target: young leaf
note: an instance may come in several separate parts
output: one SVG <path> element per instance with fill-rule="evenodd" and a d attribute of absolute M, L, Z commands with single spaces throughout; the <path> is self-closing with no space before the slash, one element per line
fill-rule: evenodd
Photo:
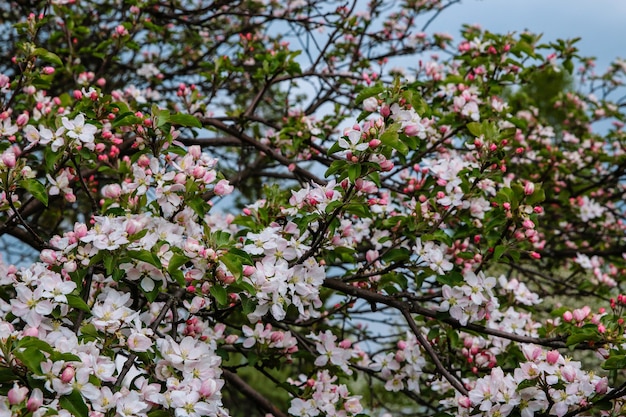
<path fill-rule="evenodd" d="M 40 182 L 33 178 L 25 179 L 19 182 L 20 186 L 27 190 L 31 195 L 42 203 L 47 207 L 48 205 L 48 195 L 44 186 Z"/>

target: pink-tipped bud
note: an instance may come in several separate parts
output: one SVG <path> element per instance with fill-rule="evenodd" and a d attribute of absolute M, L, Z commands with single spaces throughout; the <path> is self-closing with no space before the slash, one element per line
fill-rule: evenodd
<path fill-rule="evenodd" d="M 204 380 L 202 383 L 199 391 L 202 396 L 208 398 L 212 396 L 216 393 L 218 389 L 217 384 L 214 380 L 209 378 L 209 379 Z"/>
<path fill-rule="evenodd" d="M 39 336 L 39 332 L 37 328 L 35 327 L 29 327 L 23 331 L 23 335 L 26 336 L 37 337 Z"/>
<path fill-rule="evenodd" d="M 524 187 L 524 192 L 526 195 L 530 195 L 534 193 L 535 187 L 534 183 L 530 182 L 527 182 Z"/>
<path fill-rule="evenodd" d="M 469 397 L 463 396 L 458 399 L 458 404 L 463 408 L 467 408 L 467 409 L 471 408 L 471 399 L 470 401 Z"/>
<path fill-rule="evenodd" d="M 56 262 L 57 258 L 57 253 L 54 251 L 50 249 L 45 249 L 41 251 L 40 256 L 40 260 L 45 263 L 49 265 L 53 264 Z"/>
<path fill-rule="evenodd" d="M 17 383 L 14 383 L 13 387 L 9 390 L 7 395 L 10 405 L 14 405 L 19 404 L 25 400 L 28 393 L 28 387 L 19 387 Z"/>
<path fill-rule="evenodd" d="M 563 313 L 563 320 L 567 322 L 571 322 L 573 318 L 573 315 L 571 311 L 567 311 Z"/>
<path fill-rule="evenodd" d="M 350 340 L 346 339 L 345 339 L 341 341 L 338 346 L 343 349 L 347 349 L 351 347 L 352 346 L 352 342 Z"/>
<path fill-rule="evenodd" d="M 16 157 L 15 153 L 11 150 L 10 149 L 2 153 L 2 161 L 5 166 L 9 168 L 14 168 L 16 164 Z"/>
<path fill-rule="evenodd" d="M 557 363 L 561 356 L 559 352 L 555 350 L 553 350 L 546 353 L 546 362 L 547 360 L 548 364 L 553 365 Z"/>
<path fill-rule="evenodd" d="M 43 404 L 43 393 L 39 388 L 35 388 L 32 392 L 31 396 L 27 402 L 27 407 L 28 411 L 33 412 L 38 410 Z"/>
<path fill-rule="evenodd" d="M 373 263 L 379 256 L 379 252 L 375 250 L 368 250 L 366 253 L 366 259 L 368 262 L 369 263 Z"/>
<path fill-rule="evenodd" d="M 595 387 L 595 392 L 599 394 L 605 394 L 608 390 L 608 381 L 606 377 L 600 379 L 597 383 Z"/>
<path fill-rule="evenodd" d="M 382 106 L 380 110 L 380 114 L 385 118 L 389 117 L 390 113 L 391 115 L 390 107 L 386 104 Z"/>
<path fill-rule="evenodd" d="M 75 375 L 75 370 L 73 366 L 67 366 L 62 372 L 60 376 L 60 380 L 65 383 L 70 383 L 73 379 Z"/>

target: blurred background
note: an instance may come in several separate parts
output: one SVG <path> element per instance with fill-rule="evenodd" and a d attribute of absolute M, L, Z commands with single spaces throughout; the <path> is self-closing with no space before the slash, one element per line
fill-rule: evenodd
<path fill-rule="evenodd" d="M 544 33 L 542 41 L 581 37 L 578 46 L 581 56 L 597 58 L 597 72 L 603 71 L 615 57 L 626 58 L 626 1 L 619 0 L 464 0 L 453 5 L 438 16 L 428 28 L 428 32 L 446 32 L 458 39 L 459 28 L 464 24 L 479 24 L 482 28 L 497 33 L 520 32 L 526 30 L 536 33 Z"/>

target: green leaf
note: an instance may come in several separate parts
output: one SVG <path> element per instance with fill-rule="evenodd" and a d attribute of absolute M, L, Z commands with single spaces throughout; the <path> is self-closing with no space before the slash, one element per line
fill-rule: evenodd
<path fill-rule="evenodd" d="M 173 278 L 177 281 L 179 285 L 184 286 L 185 284 L 184 275 L 180 267 L 187 263 L 191 259 L 186 256 L 179 254 L 175 253 L 170 260 L 168 266 L 168 272 L 172 278 Z"/>
<path fill-rule="evenodd" d="M 452 287 L 456 286 L 464 281 L 463 277 L 459 272 L 455 271 L 451 271 L 444 275 L 437 275 L 436 279 L 438 283 L 450 285 Z"/>
<path fill-rule="evenodd" d="M 81 395 L 78 390 L 74 390 L 69 394 L 60 398 L 59 402 L 62 408 L 70 412 L 73 416 L 78 417 L 89 417 L 89 410 L 83 399 Z"/>
<path fill-rule="evenodd" d="M 191 199 L 187 201 L 187 205 L 192 208 L 197 215 L 201 218 L 205 216 L 205 214 L 209 212 L 210 210 L 210 205 L 203 199 L 199 196 L 198 197 Z"/>
<path fill-rule="evenodd" d="M 348 168 L 348 177 L 353 184 L 356 180 L 361 174 L 361 165 L 359 164 L 351 164 Z"/>
<path fill-rule="evenodd" d="M 112 273 L 115 268 L 116 270 L 117 264 L 117 257 L 112 255 L 106 255 L 108 256 L 104 256 L 103 262 L 106 270 L 107 275 L 113 274 Z"/>
<path fill-rule="evenodd" d="M 543 202 L 545 199 L 545 190 L 542 188 L 538 188 L 537 185 L 533 193 L 529 196 L 527 196 L 525 202 L 529 205 L 535 205 L 535 204 Z"/>
<path fill-rule="evenodd" d="M 184 255 L 178 254 L 179 253 L 174 253 L 171 258 L 168 264 L 168 272 L 172 273 L 171 272 L 178 269 L 182 266 L 188 262 L 189 262 L 190 258 Z"/>
<path fill-rule="evenodd" d="M 0 367 L 0 384 L 2 384 L 19 379 L 18 375 L 13 371 L 13 369 L 6 367 Z"/>
<path fill-rule="evenodd" d="M 409 146 L 401 140 L 399 135 L 398 130 L 400 126 L 398 124 L 394 124 L 388 128 L 380 137 L 381 143 L 392 148 L 396 150 L 403 155 L 407 155 L 409 150 Z"/>
<path fill-rule="evenodd" d="M 43 48 L 36 48 L 33 53 L 33 55 L 43 60 L 53 64 L 59 67 L 63 67 L 63 63 L 59 56 Z"/>
<path fill-rule="evenodd" d="M 614 369 L 622 369 L 626 368 L 626 355 L 613 355 L 607 359 L 602 365 L 602 368 L 607 370 Z"/>
<path fill-rule="evenodd" d="M 67 300 L 67 304 L 71 307 L 90 313 L 90 309 L 89 307 L 81 297 L 73 294 L 70 294 L 66 295 Z"/>
<path fill-rule="evenodd" d="M 141 119 L 134 114 L 136 113 L 130 112 L 123 112 L 125 113 L 118 114 L 111 124 L 112 127 L 115 128 L 122 126 L 128 126 L 138 124 L 141 122 Z"/>
<path fill-rule="evenodd" d="M 42 203 L 47 207 L 48 205 L 48 195 L 44 186 L 40 182 L 33 178 L 29 179 L 26 179 L 19 182 L 20 186 L 27 190 L 31 195 Z"/>
<path fill-rule="evenodd" d="M 210 289 L 210 293 L 211 293 L 218 303 L 219 305 L 223 306 L 227 304 L 228 296 L 227 289 L 220 285 L 213 285 Z"/>
<path fill-rule="evenodd" d="M 46 342 L 38 338 L 30 336 L 26 336 L 20 339 L 16 345 L 16 349 L 26 348 L 24 349 L 33 348 L 45 352 L 49 353 L 53 352 L 53 348 Z"/>
<path fill-rule="evenodd" d="M 152 107 L 152 116 L 155 121 L 156 121 L 156 126 L 154 127 L 161 127 L 166 124 L 170 121 L 171 116 L 169 111 L 165 109 L 159 109 L 157 105 L 155 103 Z"/>
<path fill-rule="evenodd" d="M 14 350 L 13 355 L 23 363 L 28 369 L 30 371 L 35 374 L 39 375 L 43 374 L 39 365 L 46 360 L 42 350 L 35 347 L 30 347 L 23 350 Z"/>
<path fill-rule="evenodd" d="M 49 146 L 44 149 L 44 159 L 46 167 L 49 173 L 55 171 L 55 166 L 57 161 L 62 157 L 63 153 L 64 152 L 54 152 L 50 146 Z"/>
<path fill-rule="evenodd" d="M 187 114 L 174 114 L 169 117 L 169 121 L 173 124 L 188 127 L 194 127 L 198 128 L 202 127 L 202 123 L 195 117 L 191 115 Z"/>
<path fill-rule="evenodd" d="M 171 415 L 168 411 L 161 409 L 156 409 L 158 410 L 153 410 L 147 413 L 148 417 L 171 417 Z"/>
<path fill-rule="evenodd" d="M 331 155 L 344 149 L 338 144 L 340 143 L 336 142 L 328 149 L 327 154 L 330 155 Z M 326 176 L 331 175 L 327 173 Z M 336 161 L 334 162 L 338 162 L 340 161 Z"/>
<path fill-rule="evenodd" d="M 366 204 L 355 202 L 353 202 L 346 205 L 345 210 L 346 213 L 355 215 L 361 218 L 372 218 L 372 213 L 368 205 Z"/>
<path fill-rule="evenodd" d="M 153 253 L 149 251 L 145 250 L 139 251 L 130 251 L 126 254 L 131 258 L 143 261 L 152 265 L 161 270 L 162 265 L 158 257 Z"/>
<path fill-rule="evenodd" d="M 579 343 L 599 340 L 599 336 L 597 331 L 582 331 L 573 334 L 568 337 L 566 343 L 567 347 L 575 345 Z"/>
<path fill-rule="evenodd" d="M 507 248 L 503 245 L 497 245 L 494 250 L 493 256 L 493 260 L 496 261 L 498 261 L 504 253 L 506 249 Z"/>
<path fill-rule="evenodd" d="M 229 251 L 220 257 L 220 261 L 224 263 L 228 269 L 235 277 L 235 278 L 240 279 L 242 275 L 243 271 L 243 266 L 241 257 L 236 254 Z"/>
<path fill-rule="evenodd" d="M 376 84 L 376 85 L 369 87 L 363 89 L 357 96 L 354 104 L 357 105 L 361 104 L 364 100 L 368 98 L 376 95 L 379 94 L 384 91 L 383 85 L 381 84 Z"/>
<path fill-rule="evenodd" d="M 330 166 L 324 174 L 326 178 L 327 178 L 344 169 L 347 164 L 348 164 L 347 161 L 343 160 L 336 160 L 332 162 Z"/>
<path fill-rule="evenodd" d="M 483 127 L 481 123 L 476 122 L 472 122 L 467 124 L 467 127 L 470 132 L 470 133 L 476 137 L 480 137 L 483 133 Z"/>

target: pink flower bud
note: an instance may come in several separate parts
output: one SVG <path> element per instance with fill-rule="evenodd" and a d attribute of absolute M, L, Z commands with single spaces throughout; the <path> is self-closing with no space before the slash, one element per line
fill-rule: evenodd
<path fill-rule="evenodd" d="M 25 336 L 38 337 L 39 333 L 38 329 L 35 327 L 29 327 L 23 331 L 23 335 Z"/>
<path fill-rule="evenodd" d="M 74 231 L 75 235 L 76 238 L 79 239 L 87 235 L 88 231 L 87 227 L 85 224 L 81 223 L 75 223 Z"/>
<path fill-rule="evenodd" d="M 70 383 L 74 377 L 75 373 L 75 370 L 73 366 L 67 366 L 62 372 L 60 376 L 60 380 L 65 383 Z"/>
<path fill-rule="evenodd" d="M 588 313 L 583 309 L 575 309 L 573 312 L 573 318 L 577 321 L 582 321 L 587 317 Z"/>
<path fill-rule="evenodd" d="M 368 112 L 374 112 L 377 110 L 378 106 L 378 100 L 374 97 L 369 97 L 363 101 L 363 109 Z"/>
<path fill-rule="evenodd" d="M 389 160 L 386 160 L 382 162 L 381 161 L 380 166 L 382 170 L 387 172 L 392 170 L 394 166 L 393 162 Z"/>
<path fill-rule="evenodd" d="M 218 389 L 217 384 L 214 380 L 209 378 L 203 381 L 199 391 L 202 396 L 207 398 L 212 396 L 216 393 Z"/>
<path fill-rule="evenodd" d="M 125 230 L 127 234 L 132 235 L 137 233 L 143 229 L 142 225 L 141 224 L 138 220 L 133 219 L 129 219 L 126 223 Z"/>
<path fill-rule="evenodd" d="M 469 409 L 471 406 L 471 399 L 470 401 L 469 397 L 463 396 L 458 399 L 458 403 L 461 407 Z"/>
<path fill-rule="evenodd" d="M 418 124 L 412 124 L 404 127 L 404 133 L 409 136 L 417 136 L 422 130 L 421 126 Z"/>
<path fill-rule="evenodd" d="M 102 192 L 103 196 L 108 197 L 106 198 L 116 199 L 120 197 L 122 192 L 122 187 L 118 184 L 107 184 L 109 185 L 105 185 L 102 189 Z"/>
<path fill-rule="evenodd" d="M 571 322 L 573 318 L 572 312 L 571 311 L 567 311 L 563 313 L 563 320 L 567 322 Z"/>
<path fill-rule="evenodd" d="M 608 381 L 606 377 L 602 377 L 597 383 L 595 387 L 595 392 L 599 394 L 604 394 L 607 392 L 608 388 Z"/>
<path fill-rule="evenodd" d="M 35 388 L 32 392 L 31 396 L 27 402 L 27 409 L 31 412 L 37 411 L 43 404 L 43 393 L 39 388 Z"/>
<path fill-rule="evenodd" d="M 379 256 L 379 252 L 375 250 L 368 250 L 366 253 L 366 259 L 368 262 L 369 263 L 373 263 Z"/>
<path fill-rule="evenodd" d="M 45 263 L 50 265 L 55 263 L 57 259 L 57 255 L 56 251 L 49 249 L 45 249 L 41 251 L 40 256 L 40 260 Z"/>
<path fill-rule="evenodd" d="M 352 342 L 350 340 L 346 339 L 345 339 L 341 341 L 338 346 L 343 349 L 347 349 L 351 347 L 352 346 Z"/>
<path fill-rule="evenodd" d="M 377 147 L 381 144 L 381 141 L 378 139 L 373 139 L 369 141 L 369 147 L 373 149 Z"/>
<path fill-rule="evenodd" d="M 216 195 L 221 196 L 229 194 L 234 190 L 234 187 L 230 185 L 228 181 L 224 179 L 219 181 L 218 182 L 214 187 L 214 191 Z"/>
<path fill-rule="evenodd" d="M 19 387 L 17 383 L 14 383 L 13 387 L 9 390 L 7 395 L 10 405 L 14 405 L 19 404 L 24 401 L 28 393 L 28 387 Z"/>
<path fill-rule="evenodd" d="M 122 36 L 120 35 L 124 35 L 129 34 L 123 25 L 118 25 L 115 29 L 116 34 Z"/>
<path fill-rule="evenodd" d="M 380 114 L 385 118 L 389 117 L 390 113 L 391 115 L 390 107 L 386 104 L 382 106 L 380 110 Z"/>
<path fill-rule="evenodd" d="M 535 187 L 534 183 L 530 182 L 526 182 L 525 186 L 524 187 L 524 191 L 525 195 L 530 195 L 534 193 Z"/>
<path fill-rule="evenodd" d="M 2 161 L 5 166 L 9 168 L 14 168 L 16 164 L 16 156 L 14 152 L 10 149 L 9 149 L 2 153 Z"/>
<path fill-rule="evenodd" d="M 571 365 L 566 365 L 561 368 L 561 374 L 564 379 L 568 382 L 574 382 L 576 378 L 576 373 L 577 375 L 576 369 Z"/>
<path fill-rule="evenodd" d="M 270 340 L 274 343 L 282 342 L 284 339 L 284 333 L 283 333 L 280 331 L 273 331 L 270 336 Z"/>
<path fill-rule="evenodd" d="M 557 363 L 561 356 L 559 352 L 555 350 L 553 350 L 546 353 L 546 361 L 551 365 L 553 365 Z"/>

